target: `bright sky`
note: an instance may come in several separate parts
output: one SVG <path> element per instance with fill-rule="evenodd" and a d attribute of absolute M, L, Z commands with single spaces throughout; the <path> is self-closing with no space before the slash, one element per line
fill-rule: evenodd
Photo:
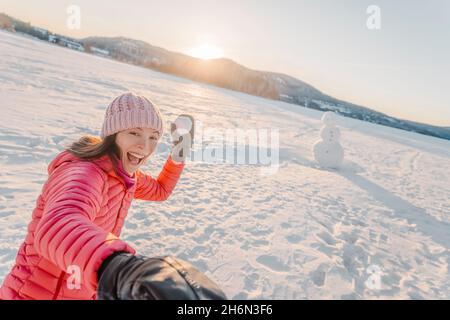
<path fill-rule="evenodd" d="M 222 55 L 252 69 L 280 72 L 293 76 L 310 84 L 329 95 L 392 115 L 406 119 L 438 125 L 450 126 L 450 0 L 419 1 L 415 0 L 291 0 L 226 0 L 222 1 L 192 0 L 166 0 L 162 1 L 144 0 L 43 0 L 35 1 L 13 0 L 0 0 L 0 11 L 51 31 L 75 37 L 98 36 L 124 36 L 141 40 L 169 50 L 199 56 L 216 57 Z M 69 15 L 66 11 L 70 5 L 78 5 L 81 11 L 81 28 L 76 30 L 69 29 L 66 23 Z M 373 12 L 367 14 L 367 9 L 371 4 L 380 7 L 380 29 L 370 30 L 367 26 L 367 21 Z"/>

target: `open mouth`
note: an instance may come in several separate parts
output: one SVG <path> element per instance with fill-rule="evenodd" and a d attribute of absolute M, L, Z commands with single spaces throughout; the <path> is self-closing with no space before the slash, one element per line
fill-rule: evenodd
<path fill-rule="evenodd" d="M 135 166 L 141 164 L 145 156 L 132 152 L 128 152 L 127 155 L 127 157 L 130 163 Z"/>

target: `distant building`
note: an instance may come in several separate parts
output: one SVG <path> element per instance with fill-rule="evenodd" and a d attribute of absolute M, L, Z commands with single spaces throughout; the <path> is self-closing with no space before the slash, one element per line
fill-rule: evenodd
<path fill-rule="evenodd" d="M 50 34 L 48 37 L 48 41 L 54 43 L 67 47 L 74 50 L 82 51 L 84 52 L 85 51 L 84 47 L 81 43 L 77 42 L 74 40 L 63 37 L 58 35 L 54 35 Z"/>
<path fill-rule="evenodd" d="M 54 43 L 56 43 L 58 38 L 56 35 L 49 34 L 48 37 L 48 41 Z"/>
<path fill-rule="evenodd" d="M 290 100 L 294 100 L 293 99 L 291 96 L 284 94 L 280 94 L 279 97 L 282 98 Z"/>
<path fill-rule="evenodd" d="M 48 31 L 44 29 L 37 27 L 33 27 L 33 30 L 39 33 L 43 36 L 47 36 L 48 35 Z"/>
<path fill-rule="evenodd" d="M 64 38 L 63 43 L 64 45 L 69 48 L 74 50 L 83 51 L 83 52 L 85 51 L 84 46 L 80 43 L 71 40 L 65 39 Z"/>
<path fill-rule="evenodd" d="M 106 57 L 110 57 L 110 52 L 107 50 L 102 49 L 95 47 L 91 47 L 90 49 L 93 54 L 100 56 Z"/>
<path fill-rule="evenodd" d="M 151 63 L 154 65 L 159 66 L 163 63 L 160 61 L 161 60 L 155 57 L 154 56 L 151 60 Z"/>

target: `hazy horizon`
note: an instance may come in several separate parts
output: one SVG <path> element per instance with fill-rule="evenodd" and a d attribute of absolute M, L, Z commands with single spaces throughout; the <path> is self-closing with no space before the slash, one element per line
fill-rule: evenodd
<path fill-rule="evenodd" d="M 38 3 L 26 3 L 22 1 L 0 0 L 0 12 L 54 32 L 77 38 L 92 36 L 122 36 L 144 41 L 152 45 L 183 54 L 228 58 L 251 69 L 283 73 L 292 76 L 309 84 L 328 95 L 403 119 L 440 126 L 450 127 L 450 64 L 447 59 L 450 54 L 450 18 L 446 12 L 450 12 L 450 4 L 442 0 L 429 1 L 426 5 L 418 1 L 399 1 L 392 3 L 386 0 L 375 1 L 349 0 L 338 3 L 328 0 L 318 2 L 306 1 L 282 1 L 275 3 L 268 1 L 230 1 L 222 2 L 194 1 L 186 2 L 173 0 L 162 3 L 138 0 L 109 3 L 103 0 L 92 3 L 85 0 L 71 1 L 42 0 Z M 66 10 L 71 5 L 78 5 L 81 11 L 81 29 L 69 29 L 66 24 L 69 15 Z M 380 7 L 380 29 L 371 30 L 366 26 L 371 14 L 366 11 L 371 4 Z"/>

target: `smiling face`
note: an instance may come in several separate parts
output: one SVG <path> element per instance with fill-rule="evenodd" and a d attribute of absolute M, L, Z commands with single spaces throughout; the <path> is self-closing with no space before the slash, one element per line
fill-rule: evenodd
<path fill-rule="evenodd" d="M 116 137 L 116 144 L 119 148 L 120 157 L 124 170 L 132 176 L 146 161 L 156 148 L 159 138 L 159 134 L 156 130 L 148 128 L 134 128 L 132 129 L 124 130 L 118 133 Z"/>

